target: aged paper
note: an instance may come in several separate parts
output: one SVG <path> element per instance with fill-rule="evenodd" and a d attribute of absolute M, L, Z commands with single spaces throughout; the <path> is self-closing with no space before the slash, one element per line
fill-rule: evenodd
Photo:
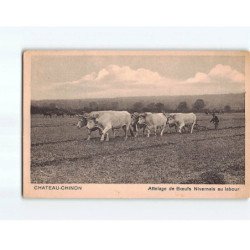
<path fill-rule="evenodd" d="M 44 51 L 25 51 L 23 55 L 23 196 L 33 198 L 245 198 L 249 197 L 249 101 L 250 57 L 248 51 L 88 51 Z"/>

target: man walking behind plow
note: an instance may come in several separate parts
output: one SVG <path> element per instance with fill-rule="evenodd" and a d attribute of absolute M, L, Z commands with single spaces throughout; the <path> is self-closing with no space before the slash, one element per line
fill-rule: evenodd
<path fill-rule="evenodd" d="M 216 131 L 218 128 L 219 122 L 219 118 L 214 114 L 216 113 L 211 114 L 213 115 L 213 117 L 210 122 L 211 124 L 211 122 L 214 123 L 215 129 Z"/>

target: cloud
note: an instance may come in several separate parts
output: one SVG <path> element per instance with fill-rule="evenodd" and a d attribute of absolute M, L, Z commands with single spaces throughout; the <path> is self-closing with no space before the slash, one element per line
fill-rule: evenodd
<path fill-rule="evenodd" d="M 54 84 L 59 92 L 62 89 L 66 89 L 70 91 L 75 93 L 77 92 L 83 94 L 81 95 L 88 98 L 97 97 L 105 97 L 128 96 L 138 96 L 143 95 L 147 96 L 152 95 L 157 95 L 161 94 L 166 95 L 170 93 L 172 86 L 178 83 L 176 80 L 167 78 L 162 76 L 157 72 L 152 71 L 144 68 L 133 69 L 128 66 L 110 65 L 97 72 L 93 72 L 89 74 L 85 75 L 79 79 L 74 81 Z"/>
<path fill-rule="evenodd" d="M 231 68 L 233 67 L 226 65 L 219 64 L 214 67 L 214 68 L 210 70 L 209 74 L 208 74 L 210 78 L 217 80 L 225 80 L 233 82 L 244 82 L 244 75 L 238 71 Z"/>
<path fill-rule="evenodd" d="M 244 91 L 244 75 L 238 71 L 227 65 L 217 64 L 208 73 L 202 72 L 198 72 L 192 77 L 185 80 L 175 79 L 171 79 L 161 75 L 157 72 L 143 68 L 133 69 L 127 66 L 110 65 L 98 71 L 87 74 L 78 79 L 73 81 L 51 84 L 47 91 L 51 97 L 56 98 L 91 98 L 137 96 L 178 95 L 218 94 L 227 93 L 239 93 Z"/>
<path fill-rule="evenodd" d="M 197 82 L 204 83 L 208 83 L 221 81 L 228 82 L 243 83 L 244 81 L 244 75 L 238 71 L 232 68 L 231 66 L 227 65 L 218 64 L 210 70 L 208 74 L 200 72 L 196 73 L 197 74 L 193 77 L 186 80 L 186 83 L 199 83 Z"/>
<path fill-rule="evenodd" d="M 207 74 L 199 72 L 194 76 L 195 77 L 189 78 L 184 82 L 187 83 L 200 83 L 198 82 L 208 83 L 210 82 L 210 78 Z"/>
<path fill-rule="evenodd" d="M 76 81 L 72 82 L 73 84 L 84 85 L 87 83 L 95 84 L 96 83 L 98 84 L 103 83 L 107 85 L 112 85 L 112 87 L 119 87 L 119 84 L 123 83 L 127 86 L 134 87 L 136 83 L 137 84 L 143 84 L 150 85 L 153 83 L 158 83 L 166 80 L 167 79 L 161 76 L 156 72 L 155 72 L 142 68 L 135 70 L 127 66 L 122 66 L 122 67 L 115 65 L 109 65 L 109 66 L 103 69 L 98 72 L 93 72 L 90 74 L 84 76 L 80 79 Z"/>

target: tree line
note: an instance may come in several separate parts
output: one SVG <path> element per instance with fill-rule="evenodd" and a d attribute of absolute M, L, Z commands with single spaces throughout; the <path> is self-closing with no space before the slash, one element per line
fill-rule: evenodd
<path fill-rule="evenodd" d="M 244 110 L 233 110 L 229 104 L 224 107 L 225 108 L 219 109 L 215 109 L 211 110 L 207 108 L 204 100 L 202 99 L 197 99 L 190 107 L 186 101 L 182 101 L 177 105 L 175 109 L 172 109 L 160 102 L 155 103 L 153 102 L 146 105 L 142 102 L 136 102 L 127 110 L 130 112 L 140 112 L 138 113 L 145 112 L 183 112 L 181 113 L 190 112 L 203 112 L 207 113 L 216 112 L 244 112 Z M 31 108 L 31 114 L 43 114 L 47 112 L 50 112 L 54 114 L 61 114 L 62 112 L 66 115 L 70 115 L 79 114 L 83 112 L 99 111 L 104 110 L 121 110 L 118 102 L 111 102 L 105 105 L 101 105 L 93 101 L 88 104 L 80 109 L 62 108 L 57 107 L 53 102 L 47 106 L 40 107 L 32 105 Z"/>
<path fill-rule="evenodd" d="M 233 110 L 230 105 L 226 105 L 223 109 L 214 109 L 210 110 L 209 108 L 206 108 L 206 105 L 203 99 L 197 99 L 190 108 L 186 101 L 182 101 L 177 105 L 175 109 L 171 109 L 163 104 L 164 103 L 151 103 L 145 106 L 144 106 L 142 102 L 138 102 L 134 103 L 133 107 L 133 111 L 140 112 L 184 112 L 182 113 L 189 112 L 203 112 L 207 113 L 212 112 L 233 112 L 238 111 L 242 112 L 245 110 Z"/>

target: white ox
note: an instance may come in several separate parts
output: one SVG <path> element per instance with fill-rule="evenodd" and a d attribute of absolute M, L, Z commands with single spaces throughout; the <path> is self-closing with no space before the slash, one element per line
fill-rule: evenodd
<path fill-rule="evenodd" d="M 162 137 L 165 128 L 166 128 L 167 117 L 162 113 L 153 113 L 147 112 L 139 115 L 139 119 L 138 124 L 145 124 L 146 126 L 147 133 L 147 137 L 151 136 L 150 135 L 150 130 L 153 129 L 154 129 L 155 135 L 156 137 L 157 133 L 157 128 L 159 127 L 161 128 L 161 132 L 160 134 Z"/>
<path fill-rule="evenodd" d="M 83 115 L 76 115 L 77 118 L 78 116 L 78 122 L 76 126 L 79 128 L 86 127 L 88 130 L 88 135 L 87 140 L 90 140 L 91 136 L 91 134 L 92 132 L 97 130 L 99 131 L 99 135 L 102 135 L 102 130 L 97 126 L 94 127 L 90 129 L 87 128 L 88 119 L 93 116 L 94 116 L 98 113 L 102 113 L 107 111 L 94 111 L 90 113 L 86 113 Z M 112 131 L 115 138 L 115 131 L 113 128 Z"/>
<path fill-rule="evenodd" d="M 196 115 L 193 113 L 176 113 L 174 114 L 166 115 L 167 117 L 167 124 L 172 125 L 176 125 L 178 128 L 178 132 L 181 133 L 183 128 L 187 125 L 191 125 L 191 129 L 190 133 L 194 132 L 193 131 L 194 126 L 196 123 Z"/>
<path fill-rule="evenodd" d="M 112 130 L 116 129 L 123 128 L 123 129 L 125 133 L 125 140 L 127 140 L 128 134 L 129 129 L 130 131 L 133 136 L 133 132 L 131 126 L 131 114 L 126 111 L 96 111 L 90 113 L 88 119 L 87 124 L 87 128 L 90 130 L 94 128 L 99 128 L 102 132 L 101 141 L 105 141 L 104 140 L 106 134 L 106 141 L 109 141 L 109 132 L 112 128 Z"/>

